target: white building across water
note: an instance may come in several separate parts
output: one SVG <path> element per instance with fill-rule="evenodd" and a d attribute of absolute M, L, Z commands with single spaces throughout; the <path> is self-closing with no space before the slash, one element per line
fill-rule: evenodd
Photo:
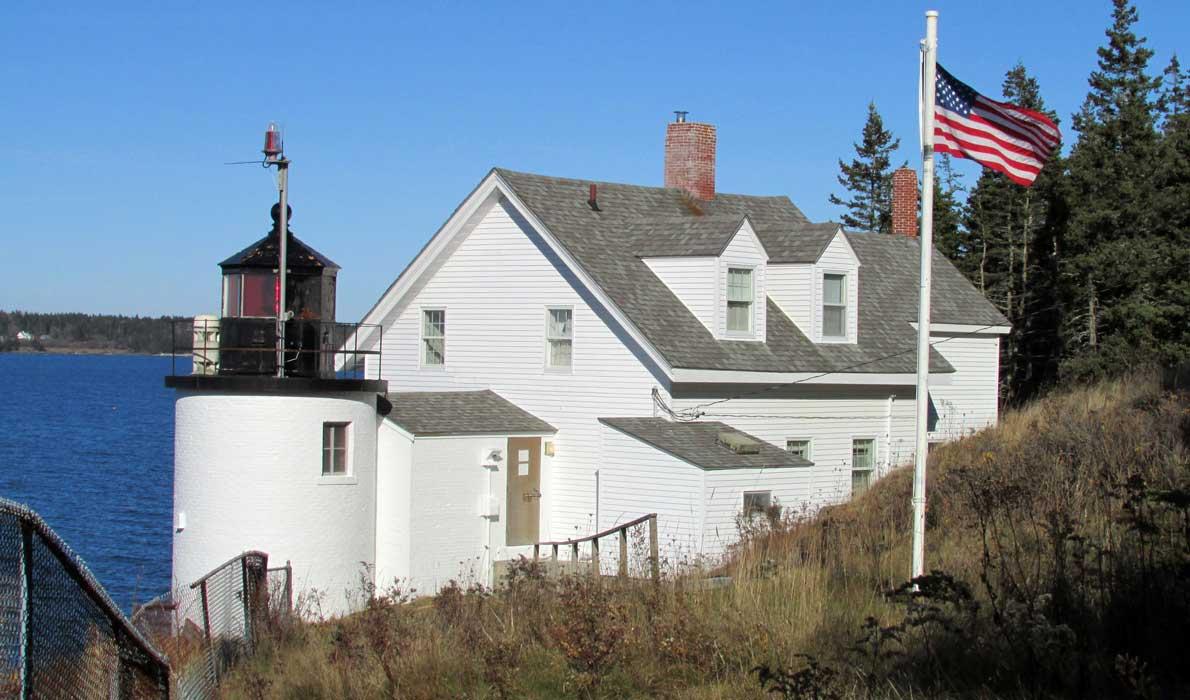
<path fill-rule="evenodd" d="M 284 377 L 276 376 L 278 223 L 266 237 L 224 262 L 222 314 L 196 319 L 194 373 L 169 376 L 166 384 L 176 389 L 174 586 L 179 589 L 243 550 L 261 550 L 294 566 L 295 587 L 321 590 L 328 613 L 349 610 L 363 574 L 382 588 L 396 578 L 426 594 L 454 579 L 491 582 L 494 563 L 531 553 L 534 542 L 578 537 L 656 512 L 662 559 L 676 565 L 715 560 L 737 537 L 738 517 L 774 504 L 806 511 L 850 498 L 894 467 L 913 462 L 917 259 L 915 178 L 898 175 L 893 235 L 846 231 L 834 223 L 811 223 L 787 197 L 725 194 L 715 191 L 715 128 L 681 119 L 666 126 L 664 187 L 613 184 L 492 169 L 397 277 L 359 325 L 333 322 L 337 265 L 288 233 Z M 997 420 L 999 340 L 1009 324 L 949 262 L 935 252 L 930 390 L 931 441 L 950 440 Z"/>

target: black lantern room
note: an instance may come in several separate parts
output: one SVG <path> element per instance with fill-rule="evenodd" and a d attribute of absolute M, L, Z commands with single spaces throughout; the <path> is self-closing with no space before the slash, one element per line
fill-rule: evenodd
<path fill-rule="evenodd" d="M 333 375 L 332 353 L 336 339 L 335 308 L 336 280 L 339 266 L 298 239 L 291 230 L 287 231 L 286 314 L 279 307 L 279 204 L 274 204 L 271 211 L 273 226 L 268 235 L 220 263 L 222 271 L 222 295 L 219 374 L 272 375 L 276 373 L 276 318 L 285 315 L 285 375 L 297 377 L 324 377 Z"/>

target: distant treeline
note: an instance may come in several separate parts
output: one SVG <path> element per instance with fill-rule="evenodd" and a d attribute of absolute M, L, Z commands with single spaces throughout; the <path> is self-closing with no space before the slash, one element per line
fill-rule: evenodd
<path fill-rule="evenodd" d="M 179 321 L 185 322 L 178 325 L 178 344 L 188 347 L 190 339 L 189 318 L 172 316 L 150 317 L 72 313 L 34 313 L 18 311 L 0 311 L 0 351 L 63 349 L 98 352 L 167 353 L 173 349 L 173 322 Z"/>

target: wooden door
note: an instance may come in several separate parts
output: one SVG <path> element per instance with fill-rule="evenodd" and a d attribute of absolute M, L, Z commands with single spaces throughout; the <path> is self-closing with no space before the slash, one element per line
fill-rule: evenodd
<path fill-rule="evenodd" d="M 541 437 L 528 438 L 508 438 L 506 509 L 507 514 L 506 545 L 531 545 L 539 540 L 539 530 L 541 491 L 540 461 L 541 457 Z"/>

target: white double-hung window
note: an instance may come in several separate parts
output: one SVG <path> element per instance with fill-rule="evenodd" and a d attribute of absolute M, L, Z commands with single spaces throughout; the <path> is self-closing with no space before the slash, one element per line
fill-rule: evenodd
<path fill-rule="evenodd" d="M 422 364 L 426 367 L 443 367 L 445 362 L 446 322 L 444 309 L 422 309 Z"/>
<path fill-rule="evenodd" d="M 852 444 L 852 497 L 856 497 L 867 491 L 872 484 L 875 470 L 876 450 L 876 441 L 872 439 L 853 439 Z"/>
<path fill-rule="evenodd" d="M 343 422 L 325 422 L 323 426 L 322 471 L 323 476 L 341 476 L 349 474 L 348 459 L 348 447 L 349 423 Z"/>
<path fill-rule="evenodd" d="M 809 461 L 812 459 L 811 444 L 811 440 L 807 439 L 786 439 L 786 451 L 795 456 Z"/>
<path fill-rule="evenodd" d="M 748 333 L 752 332 L 754 292 L 753 270 L 745 268 L 729 268 L 727 272 L 727 287 L 726 330 L 730 333 Z"/>
<path fill-rule="evenodd" d="M 847 337 L 847 293 L 846 274 L 823 274 L 822 321 L 822 334 L 824 338 L 840 339 Z"/>
<path fill-rule="evenodd" d="M 548 308 L 546 322 L 546 364 L 549 369 L 567 370 L 571 368 L 573 359 L 573 310 L 569 308 Z"/>

